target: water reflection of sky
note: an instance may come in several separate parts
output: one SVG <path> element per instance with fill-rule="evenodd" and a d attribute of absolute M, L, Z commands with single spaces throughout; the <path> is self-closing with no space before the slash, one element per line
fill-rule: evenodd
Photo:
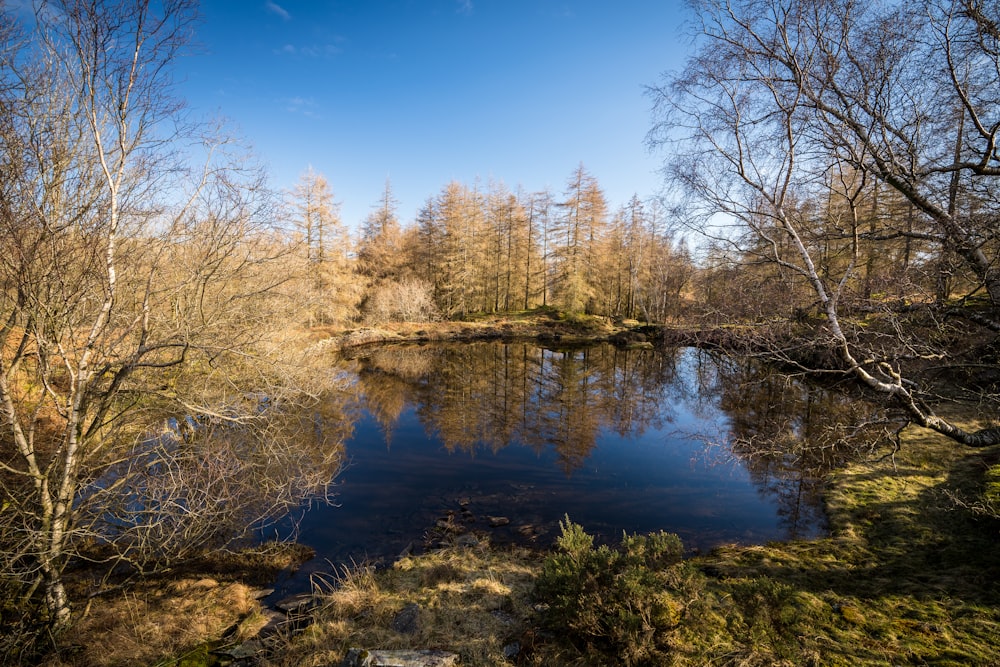
<path fill-rule="evenodd" d="M 605 346 L 586 355 L 495 344 L 449 350 L 418 348 L 396 350 L 395 355 L 420 354 L 419 373 L 392 370 L 408 365 L 398 358 L 361 360 L 357 388 L 379 398 L 380 406 L 367 399 L 346 448 L 347 466 L 338 479 L 336 507 L 314 505 L 299 518 L 299 541 L 316 549 L 317 557 L 304 572 L 344 562 L 391 561 L 410 544 L 419 551 L 442 537 L 441 520 L 496 543 L 515 542 L 547 546 L 558 533 L 558 522 L 566 515 L 602 540 L 613 541 L 625 533 L 666 530 L 678 534 L 689 549 L 704 549 L 727 542 L 753 543 L 816 535 L 823 529 L 817 498 L 802 490 L 807 478 L 735 455 L 725 445 L 731 419 L 720 409 L 719 390 L 734 389 L 732 377 L 720 383 L 714 360 L 695 350 L 679 350 L 673 358 L 649 351 L 623 351 Z M 473 446 L 456 446 L 463 433 L 475 436 Z M 490 517 L 505 517 L 510 523 L 492 527 Z M 502 386 L 483 385 L 484 378 L 501 378 Z M 566 396 L 582 402 L 582 406 L 565 406 Z M 580 448 L 571 439 L 594 440 Z M 471 386 L 449 386 L 455 378 Z M 304 574 L 288 585 L 301 587 Z M 444 445 L 441 433 L 448 433 L 450 448 Z"/>

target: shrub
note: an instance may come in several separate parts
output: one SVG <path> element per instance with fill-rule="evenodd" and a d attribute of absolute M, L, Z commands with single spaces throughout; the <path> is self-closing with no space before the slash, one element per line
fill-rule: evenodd
<path fill-rule="evenodd" d="M 647 535 L 625 535 L 619 548 L 604 545 L 594 548 L 592 537 L 567 517 L 560 525 L 562 534 L 557 540 L 557 551 L 546 559 L 536 587 L 536 596 L 548 606 L 544 623 L 587 651 L 612 654 L 624 664 L 645 664 L 664 657 L 669 648 L 666 633 L 679 625 L 684 614 L 687 589 L 694 574 L 682 561 L 683 545 L 676 535 L 660 532 Z"/>
<path fill-rule="evenodd" d="M 392 321 L 409 322 L 435 321 L 440 317 L 433 300 L 433 288 L 427 283 L 413 278 L 400 281 L 389 281 L 376 286 L 365 303 L 365 321 L 370 324 L 379 324 Z"/>

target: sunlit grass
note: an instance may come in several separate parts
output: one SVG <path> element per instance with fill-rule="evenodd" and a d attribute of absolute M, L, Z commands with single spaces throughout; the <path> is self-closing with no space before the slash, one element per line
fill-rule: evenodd
<path fill-rule="evenodd" d="M 478 545 L 473 547 L 452 547 L 421 556 L 402 558 L 390 569 L 376 572 L 369 566 L 350 567 L 326 587 L 321 607 L 315 612 L 315 623 L 304 633 L 292 641 L 284 654 L 275 658 L 272 664 L 315 666 L 339 663 L 350 647 L 389 649 L 445 649 L 460 653 L 463 665 L 495 665 L 504 663 L 503 647 L 514 640 L 531 613 L 530 594 L 537 569 L 537 558 L 526 550 L 501 551 Z M 395 619 L 409 605 L 418 605 L 415 626 L 410 632 L 393 627 Z"/>

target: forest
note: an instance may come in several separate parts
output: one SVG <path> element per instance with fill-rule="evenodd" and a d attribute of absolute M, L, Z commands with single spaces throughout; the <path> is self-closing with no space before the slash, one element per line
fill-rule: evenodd
<path fill-rule="evenodd" d="M 91 592 L 70 574 L 87 563 L 113 576 L 159 574 L 235 540 L 309 498 L 325 498 L 337 474 L 345 420 L 323 399 L 341 388 L 317 355 L 315 342 L 362 329 L 533 314 L 562 321 L 673 332 L 671 340 L 717 345 L 859 393 L 880 406 L 877 421 L 837 425 L 838 433 L 877 426 L 898 452 L 903 430 L 913 426 L 944 437 L 956 452 L 991 452 L 1000 442 L 1000 13 L 995 3 L 971 0 L 860 4 L 852 0 L 693 2 L 695 42 L 684 68 L 645 88 L 652 110 L 646 143 L 663 158 L 664 191 L 611 203 L 583 162 L 571 170 L 561 191 L 511 188 L 501 182 L 445 183 L 410 220 L 401 220 L 390 181 L 364 221 L 341 220 L 335 183 L 309 167 L 287 192 L 275 187 L 247 144 L 224 126 L 194 121 L 172 95 L 171 65 L 188 48 L 198 5 L 190 0 L 104 2 L 38 2 L 27 21 L 12 3 L 0 3 L 0 566 L 4 629 L 0 655 L 27 655 L 69 628 Z M 995 522 L 1000 501 L 988 494 L 963 508 Z"/>
<path fill-rule="evenodd" d="M 673 231 L 664 206 L 654 197 L 642 201 L 637 194 L 613 212 L 596 178 L 581 164 L 571 173 L 563 193 L 511 191 L 502 183 L 467 185 L 452 181 L 425 202 L 412 222 L 400 221 L 390 182 L 354 236 L 339 217 L 333 189 L 324 176 L 307 169 L 290 195 L 285 228 L 290 235 L 288 242 L 298 246 L 311 281 L 309 298 L 316 304 L 305 318 L 316 324 L 361 321 L 370 325 L 395 320 L 460 319 L 472 313 L 503 313 L 547 307 L 614 318 L 662 322 L 678 317 L 691 297 L 689 289 L 695 265 L 683 237 Z"/>

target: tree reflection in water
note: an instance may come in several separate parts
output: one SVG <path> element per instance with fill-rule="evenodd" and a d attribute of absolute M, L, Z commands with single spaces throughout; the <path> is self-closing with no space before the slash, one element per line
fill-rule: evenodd
<path fill-rule="evenodd" d="M 381 347 L 363 350 L 343 362 L 356 381 L 359 414 L 354 437 L 345 444 L 349 465 L 337 484 L 339 508 L 316 507 L 302 517 L 303 538 L 323 561 L 392 560 L 409 542 L 419 547 L 441 522 L 460 522 L 462 530 L 489 535 L 494 542 L 521 541 L 546 546 L 558 532 L 558 522 L 566 513 L 597 537 L 615 541 L 625 532 L 664 530 L 678 533 L 689 547 L 705 548 L 725 542 L 752 542 L 813 536 L 824 530 L 817 488 L 824 471 L 846 456 L 848 429 L 840 424 L 855 423 L 870 408 L 839 393 L 789 378 L 752 361 L 689 348 L 667 351 L 619 349 L 609 345 L 548 349 L 523 342 Z M 509 517 L 511 524 L 497 529 L 485 520 L 494 514 Z"/>
<path fill-rule="evenodd" d="M 846 389 L 807 382 L 801 376 L 785 373 L 751 358 L 701 351 L 697 367 L 698 395 L 716 397 L 718 408 L 728 416 L 728 438 L 714 449 L 723 458 L 735 458 L 745 467 L 761 492 L 777 499 L 779 515 L 793 538 L 800 533 L 800 526 L 810 526 L 821 520 L 820 488 L 827 472 L 844 463 L 868 455 L 894 441 L 894 433 L 899 425 L 889 420 L 883 408 L 850 394 Z"/>
<path fill-rule="evenodd" d="M 525 445 L 540 453 L 547 445 L 555 448 L 561 468 L 568 474 L 579 468 L 597 444 L 598 435 L 603 428 L 623 436 L 641 436 L 650 425 L 660 428 L 669 418 L 670 395 L 683 388 L 675 382 L 676 356 L 647 350 L 622 350 L 609 345 L 552 350 L 525 344 L 486 344 L 399 346 L 378 349 L 360 358 L 358 373 L 366 410 L 376 416 L 389 436 L 404 404 L 415 404 L 422 423 L 448 450 L 472 453 L 483 446 L 494 453 L 512 444 Z"/>

